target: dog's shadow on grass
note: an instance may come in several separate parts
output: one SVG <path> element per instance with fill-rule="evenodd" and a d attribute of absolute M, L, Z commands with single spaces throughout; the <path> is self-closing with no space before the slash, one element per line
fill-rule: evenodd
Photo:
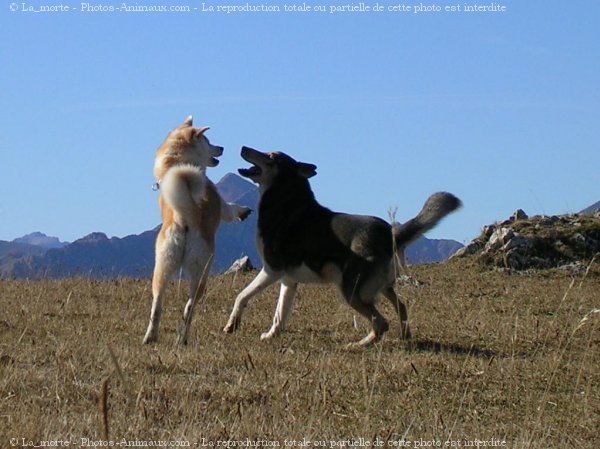
<path fill-rule="evenodd" d="M 481 358 L 494 358 L 502 355 L 496 351 L 486 348 L 481 348 L 474 344 L 468 345 L 463 345 L 455 343 L 448 343 L 430 340 L 428 339 L 415 339 L 406 343 L 407 349 L 411 352 L 449 353 L 464 356 L 469 356 Z"/>

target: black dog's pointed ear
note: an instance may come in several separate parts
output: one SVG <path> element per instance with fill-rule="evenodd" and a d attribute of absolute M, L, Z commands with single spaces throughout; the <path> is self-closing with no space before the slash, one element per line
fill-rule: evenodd
<path fill-rule="evenodd" d="M 299 162 L 298 164 L 299 168 L 298 173 L 299 171 L 299 174 L 308 179 L 316 175 L 317 174 L 316 170 L 317 166 L 313 164 Z"/>

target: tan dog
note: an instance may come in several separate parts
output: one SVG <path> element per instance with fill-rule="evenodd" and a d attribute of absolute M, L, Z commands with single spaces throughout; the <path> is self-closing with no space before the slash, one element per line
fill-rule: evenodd
<path fill-rule="evenodd" d="M 215 186 L 205 175 L 206 167 L 215 167 L 219 161 L 215 158 L 223 154 L 223 148 L 211 144 L 205 135 L 206 128 L 194 128 L 191 115 L 180 126 L 171 131 L 157 151 L 154 168 L 154 174 L 160 189 L 159 205 L 162 217 L 162 225 L 156 241 L 156 257 L 152 283 L 153 299 L 150 320 L 143 342 L 150 343 L 158 340 L 160 320 L 165 289 L 174 272 L 183 267 L 189 276 L 190 284 L 189 299 L 185 307 L 182 321 L 178 334 L 178 343 L 187 344 L 190 326 L 196 301 L 204 294 L 213 259 L 215 246 L 215 235 L 221 220 L 230 222 L 236 219 L 243 220 L 252 212 L 249 208 L 227 203 L 220 196 Z"/>

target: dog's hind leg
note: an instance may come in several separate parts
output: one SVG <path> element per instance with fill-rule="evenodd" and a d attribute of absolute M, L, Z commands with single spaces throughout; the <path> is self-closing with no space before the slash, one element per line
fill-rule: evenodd
<path fill-rule="evenodd" d="M 280 292 L 272 326 L 269 331 L 261 335 L 261 340 L 269 340 L 278 335 L 284 330 L 290 314 L 292 312 L 294 300 L 297 288 L 297 283 L 293 282 L 286 282 L 282 282 Z"/>
<path fill-rule="evenodd" d="M 233 333 L 239 326 L 241 322 L 241 317 L 245 308 L 252 297 L 259 293 L 279 279 L 279 277 L 269 273 L 263 268 L 255 278 L 236 298 L 235 303 L 227 324 L 224 328 L 223 331 L 227 333 Z"/>
<path fill-rule="evenodd" d="M 339 287 L 342 294 L 350 306 L 364 317 L 368 319 L 372 326 L 372 331 L 364 338 L 358 342 L 348 345 L 348 347 L 367 346 L 376 343 L 389 328 L 388 322 L 379 312 L 374 305 L 375 301 L 375 297 L 378 291 L 378 284 L 370 273 L 369 266 L 365 264 L 361 261 L 356 260 L 347 265 L 343 276 L 342 283 Z"/>
<path fill-rule="evenodd" d="M 348 302 L 354 309 L 371 322 L 372 328 L 371 332 L 366 337 L 359 341 L 348 345 L 349 348 L 354 347 L 366 347 L 379 341 L 385 332 L 389 329 L 389 325 L 386 319 L 378 311 L 373 304 L 367 304 L 357 299 Z"/>
<path fill-rule="evenodd" d="M 408 321 L 408 313 L 405 305 L 396 294 L 392 286 L 389 286 L 383 289 L 382 294 L 391 302 L 395 309 L 400 319 L 401 325 L 401 337 L 404 339 L 411 339 L 411 334 L 410 327 Z"/>
<path fill-rule="evenodd" d="M 190 328 L 196 303 L 204 296 L 208 279 L 208 272 L 210 269 L 210 262 L 205 265 L 205 266 L 201 273 L 195 273 L 190 276 L 190 285 L 189 298 L 184 309 L 182 321 L 178 332 L 177 343 L 183 345 L 187 345 Z"/>
<path fill-rule="evenodd" d="M 143 342 L 145 344 L 152 343 L 158 341 L 159 331 L 159 325 L 162 312 L 162 308 L 163 300 L 166 288 L 171 277 L 175 270 L 180 266 L 183 255 L 182 245 L 178 241 L 178 235 L 173 230 L 169 236 L 158 235 L 156 247 L 156 258 L 152 282 L 152 287 L 153 299 L 149 324 Z"/>
<path fill-rule="evenodd" d="M 166 272 L 171 270 L 166 270 L 157 263 L 155 267 L 152 283 L 153 298 L 149 323 L 143 342 L 144 344 L 153 343 L 158 341 L 159 331 L 159 325 L 162 313 L 162 307 L 164 295 L 169 279 L 172 273 L 166 274 Z"/>
<path fill-rule="evenodd" d="M 188 341 L 188 337 L 196 303 L 204 295 L 214 256 L 214 242 L 205 240 L 198 231 L 192 230 L 188 230 L 186 237 L 186 247 L 183 265 L 190 279 L 188 300 L 184 309 L 183 317 L 178 331 L 177 344 L 186 345 Z"/>

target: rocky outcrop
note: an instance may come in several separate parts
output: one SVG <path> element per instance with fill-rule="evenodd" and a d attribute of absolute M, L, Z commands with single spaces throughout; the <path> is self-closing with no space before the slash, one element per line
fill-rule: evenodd
<path fill-rule="evenodd" d="M 249 257 L 245 256 L 241 258 L 233 262 L 233 263 L 225 273 L 226 274 L 232 273 L 247 272 L 251 271 L 255 269 Z"/>
<path fill-rule="evenodd" d="M 483 227 L 481 235 L 455 253 L 452 258 L 474 257 L 485 265 L 517 270 L 559 268 L 573 272 L 581 272 L 583 267 L 600 251 L 600 213 L 589 215 L 574 214 L 555 216 L 540 215 L 529 218 L 523 210 L 517 210 L 511 217 L 504 221 Z"/>

